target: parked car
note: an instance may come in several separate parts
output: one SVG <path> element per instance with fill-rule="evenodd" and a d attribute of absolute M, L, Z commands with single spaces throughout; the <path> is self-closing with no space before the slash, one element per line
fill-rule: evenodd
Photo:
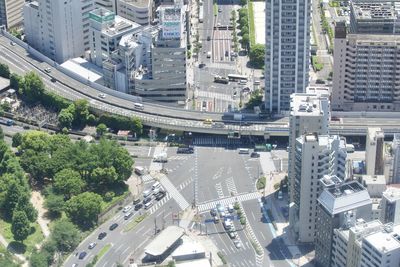
<path fill-rule="evenodd" d="M 79 255 L 79 259 L 82 259 L 80 260 L 84 259 L 87 254 L 85 251 L 81 252 Z"/>
<path fill-rule="evenodd" d="M 105 236 L 106 238 L 107 233 L 106 232 L 102 232 L 98 235 L 98 239 L 100 240 L 104 239 Z"/>
<path fill-rule="evenodd" d="M 260 154 L 256 152 L 252 152 L 250 156 L 252 157 L 250 158 L 259 158 L 260 156 Z"/>
<path fill-rule="evenodd" d="M 111 231 L 117 228 L 118 226 L 118 224 L 117 223 L 113 223 L 109 228 L 110 231 L 111 229 Z"/>
<path fill-rule="evenodd" d="M 98 243 L 93 242 L 91 243 L 90 243 L 88 247 L 89 249 L 93 249 L 97 244 Z"/>
<path fill-rule="evenodd" d="M 135 205 L 139 204 L 141 201 L 141 199 L 139 198 L 135 198 L 137 199 L 134 199 L 132 204 Z"/>
<path fill-rule="evenodd" d="M 149 198 L 145 198 L 143 201 L 143 203 L 144 205 L 150 202 L 151 202 L 151 197 L 147 197 Z"/>
<path fill-rule="evenodd" d="M 129 212 L 124 215 L 124 219 L 127 220 L 133 215 L 133 212 L 131 211 Z"/>
<path fill-rule="evenodd" d="M 134 210 L 136 211 L 142 208 L 143 206 L 143 204 L 141 203 L 139 203 L 135 205 Z"/>
<path fill-rule="evenodd" d="M 122 211 L 125 213 L 129 211 L 132 207 L 133 206 L 127 205 L 129 206 L 125 206 Z"/>

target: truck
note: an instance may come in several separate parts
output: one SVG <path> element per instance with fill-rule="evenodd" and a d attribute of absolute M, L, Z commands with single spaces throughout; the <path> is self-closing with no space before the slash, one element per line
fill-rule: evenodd
<path fill-rule="evenodd" d="M 168 161 L 167 157 L 167 153 L 165 152 L 163 152 L 159 154 L 154 157 L 153 161 L 156 162 L 166 162 Z"/>
<path fill-rule="evenodd" d="M 232 229 L 233 229 L 233 224 L 232 220 L 228 219 L 224 220 L 223 224 L 224 228 L 228 231 Z"/>
<path fill-rule="evenodd" d="M 140 166 L 136 166 L 134 172 L 139 175 L 142 175 L 146 172 L 145 171 L 144 167 Z"/>
<path fill-rule="evenodd" d="M 243 114 L 237 113 L 235 113 L 233 119 L 236 121 L 240 121 L 244 118 Z"/>

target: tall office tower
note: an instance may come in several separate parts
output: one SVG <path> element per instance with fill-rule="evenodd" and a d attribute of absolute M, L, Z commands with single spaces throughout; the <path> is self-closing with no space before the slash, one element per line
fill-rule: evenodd
<path fill-rule="evenodd" d="M 344 22 L 338 22 L 335 28 L 334 51 L 334 63 L 332 93 L 332 110 L 355 111 L 400 111 L 400 85 L 399 81 L 400 63 L 398 56 L 400 53 L 400 36 L 398 32 L 400 28 L 398 8 L 400 8 L 399 3 L 396 3 L 397 7 L 392 7 L 385 11 L 380 8 L 375 9 L 370 6 L 379 5 L 383 3 L 369 3 L 367 4 L 352 4 L 353 11 L 351 23 L 353 32 L 348 33 Z"/>
<path fill-rule="evenodd" d="M 324 189 L 318 199 L 315 245 L 315 265 L 318 267 L 332 267 L 333 239 L 334 230 L 343 227 L 348 227 L 355 224 L 356 220 L 361 218 L 366 221 L 370 221 L 372 208 L 372 202 L 366 189 L 361 184 L 356 181 L 352 181 Z"/>
<path fill-rule="evenodd" d="M 135 22 L 141 25 L 146 25 L 150 24 L 152 17 L 154 6 L 153 0 L 117 0 L 117 9 L 118 15 L 127 19 Z"/>
<path fill-rule="evenodd" d="M 24 4 L 24 0 L 0 0 L 0 25 L 5 25 L 6 29 L 22 26 L 23 22 L 23 12 L 22 12 Z"/>
<path fill-rule="evenodd" d="M 291 108 L 289 120 L 289 165 L 288 169 L 290 202 L 293 202 L 294 182 L 294 175 L 295 149 L 296 139 L 302 135 L 308 133 L 316 133 L 322 135 L 327 135 L 329 132 L 330 110 L 329 91 L 321 89 L 309 88 L 307 93 L 299 93 L 291 95 Z"/>
<path fill-rule="evenodd" d="M 72 58 L 82 56 L 90 49 L 89 28 L 89 12 L 94 9 L 94 0 L 54 0 L 50 1 L 46 0 L 39 0 L 25 3 L 24 8 L 24 22 L 26 38 L 28 44 L 56 62 L 62 63 Z"/>
<path fill-rule="evenodd" d="M 399 188 L 389 187 L 383 194 L 381 202 L 381 209 L 382 207 L 381 215 L 381 219 L 380 219 L 383 223 L 387 223 L 400 224 L 400 190 Z"/>
<path fill-rule="evenodd" d="M 309 78 L 310 44 L 310 16 L 311 0 L 266 0 L 266 43 L 265 72 L 265 102 L 266 110 L 275 113 L 290 110 L 290 95 L 293 93 L 303 93 L 308 85 Z"/>
<path fill-rule="evenodd" d="M 326 175 L 330 176 L 334 175 L 341 180 L 345 180 L 346 160 L 347 153 L 344 140 L 339 138 L 339 136 L 334 136 L 311 134 L 306 134 L 296 139 L 294 182 L 293 202 L 290 204 L 289 221 L 295 235 L 295 239 L 302 243 L 310 243 L 314 242 L 316 222 L 317 220 L 317 200 L 319 196 L 321 187 L 319 181 Z"/>
<path fill-rule="evenodd" d="M 116 15 L 117 11 L 116 6 L 117 8 L 116 0 L 95 0 L 95 4 L 96 8 L 103 8 L 115 13 Z"/>
<path fill-rule="evenodd" d="M 384 157 L 383 159 L 384 151 L 384 135 L 383 131 L 379 128 L 368 128 L 367 136 L 366 141 L 366 150 L 365 154 L 366 162 L 366 175 L 382 175 L 384 170 Z"/>
<path fill-rule="evenodd" d="M 111 54 L 117 49 L 122 36 L 134 31 L 138 32 L 141 27 L 137 24 L 131 21 L 125 19 L 119 16 L 115 16 L 115 14 L 107 9 L 100 8 L 94 10 L 90 12 L 90 31 L 91 35 L 90 42 L 90 60 L 98 66 L 102 68 L 103 61 L 109 58 Z"/>
<path fill-rule="evenodd" d="M 391 183 L 397 184 L 400 183 L 400 133 L 396 133 L 395 135 L 394 133 L 394 137 L 392 145 L 393 165 L 393 171 Z"/>
<path fill-rule="evenodd" d="M 332 267 L 361 267 L 361 255 L 363 238 L 372 233 L 384 230 L 383 225 L 379 220 L 377 220 L 366 222 L 362 219 L 356 221 L 355 225 L 346 225 L 337 229 L 334 229 L 333 238 L 331 264 Z"/>

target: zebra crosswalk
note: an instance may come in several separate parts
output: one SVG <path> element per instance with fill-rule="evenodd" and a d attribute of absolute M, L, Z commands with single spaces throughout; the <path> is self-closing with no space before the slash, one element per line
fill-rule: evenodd
<path fill-rule="evenodd" d="M 227 94 L 217 93 L 219 92 L 202 91 L 198 90 L 200 91 L 197 91 L 197 96 L 200 97 L 214 99 L 229 101 L 232 101 L 232 96 Z"/>
<path fill-rule="evenodd" d="M 167 193 L 167 195 L 162 199 L 153 205 L 148 211 L 149 214 L 153 214 L 155 212 L 169 200 L 171 199 L 171 195 Z M 155 201 L 154 199 L 153 201 Z"/>
<path fill-rule="evenodd" d="M 241 202 L 256 199 L 261 198 L 261 194 L 258 192 L 250 192 L 252 193 L 247 193 L 231 197 L 229 197 L 212 201 L 205 203 L 200 204 L 197 206 L 198 212 L 204 212 L 216 207 L 217 204 L 219 203 L 226 206 L 227 205 L 232 204 L 236 202 Z"/>
<path fill-rule="evenodd" d="M 238 194 L 237 190 L 233 177 L 230 177 L 225 180 L 225 181 L 227 185 L 228 190 L 231 194 L 236 195 Z"/>
<path fill-rule="evenodd" d="M 141 178 L 143 183 L 145 183 L 145 184 L 153 182 L 155 179 L 149 174 L 145 174 L 147 175 L 142 175 Z"/>
<path fill-rule="evenodd" d="M 222 185 L 221 183 L 217 183 L 216 185 L 215 183 L 215 188 L 217 192 L 219 198 L 224 198 L 224 194 L 223 192 Z"/>
<path fill-rule="evenodd" d="M 226 137 L 220 136 L 212 137 L 206 136 L 203 136 L 199 137 L 195 137 L 193 140 L 193 145 L 218 145 L 216 146 L 223 145 L 238 145 L 242 144 L 241 140 L 239 139 L 230 139 Z"/>
<path fill-rule="evenodd" d="M 160 179 L 159 180 L 162 185 L 166 190 L 172 197 L 177 203 L 182 210 L 184 210 L 190 205 L 182 195 L 170 181 L 166 175 L 160 175 Z"/>

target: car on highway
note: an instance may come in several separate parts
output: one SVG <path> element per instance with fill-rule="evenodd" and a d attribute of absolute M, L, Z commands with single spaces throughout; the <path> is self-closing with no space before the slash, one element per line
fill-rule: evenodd
<path fill-rule="evenodd" d="M 217 215 L 217 211 L 214 207 L 214 209 L 211 209 L 210 212 L 211 216 L 216 216 Z"/>
<path fill-rule="evenodd" d="M 125 206 L 122 211 L 124 212 L 122 213 L 125 213 L 129 211 L 130 209 L 131 211 L 132 206 L 130 205 L 126 206 Z"/>
<path fill-rule="evenodd" d="M 10 44 L 11 46 L 15 46 L 16 45 L 15 42 L 11 41 Z"/>
<path fill-rule="evenodd" d="M 242 247 L 242 243 L 238 240 L 235 240 L 234 243 L 235 247 L 239 249 L 240 248 Z"/>
<path fill-rule="evenodd" d="M 219 223 L 220 222 L 220 218 L 218 216 L 214 216 L 213 220 L 214 218 L 214 223 Z"/>
<path fill-rule="evenodd" d="M 51 72 L 51 68 L 49 67 L 48 67 L 43 70 L 47 73 L 50 73 Z"/>
<path fill-rule="evenodd" d="M 203 122 L 203 124 L 211 125 L 213 123 L 212 119 L 207 118 L 207 120 L 206 118 Z"/>
<path fill-rule="evenodd" d="M 250 156 L 252 158 L 259 158 L 260 156 L 261 155 L 257 152 L 252 152 Z"/>
<path fill-rule="evenodd" d="M 81 252 L 79 255 L 79 259 L 82 259 L 80 260 L 84 259 L 87 254 L 85 251 Z"/>
<path fill-rule="evenodd" d="M 159 192 L 159 193 L 155 195 L 155 199 L 158 201 L 159 201 L 166 196 L 166 192 L 164 191 L 163 191 Z"/>
<path fill-rule="evenodd" d="M 98 239 L 101 240 L 105 238 L 107 234 L 106 232 L 102 232 L 98 235 Z"/>
<path fill-rule="evenodd" d="M 236 232 L 228 232 L 229 237 L 232 239 L 236 239 L 238 235 L 237 234 Z"/>
<path fill-rule="evenodd" d="M 98 97 L 103 99 L 107 96 L 103 93 L 99 93 L 101 94 L 98 94 Z"/>
<path fill-rule="evenodd" d="M 199 63 L 199 68 L 203 68 L 207 65 L 205 63 L 201 63 L 200 65 Z"/>
<path fill-rule="evenodd" d="M 133 215 L 133 212 L 131 211 L 129 212 L 124 215 L 124 219 L 127 220 Z"/>
<path fill-rule="evenodd" d="M 215 128 L 224 128 L 225 126 L 226 125 L 222 122 L 216 122 L 212 124 L 212 127 Z"/>
<path fill-rule="evenodd" d="M 93 243 L 90 243 L 88 247 L 89 249 L 93 249 L 97 244 L 96 242 L 91 242 Z"/>
<path fill-rule="evenodd" d="M 141 203 L 139 203 L 135 205 L 134 210 L 137 211 L 143 207 L 143 204 Z"/>
<path fill-rule="evenodd" d="M 118 226 L 118 224 L 117 223 L 113 223 L 109 228 L 110 232 L 111 231 L 117 228 Z"/>
<path fill-rule="evenodd" d="M 282 200 L 283 199 L 283 195 L 282 191 L 279 191 L 278 194 L 278 200 Z"/>

